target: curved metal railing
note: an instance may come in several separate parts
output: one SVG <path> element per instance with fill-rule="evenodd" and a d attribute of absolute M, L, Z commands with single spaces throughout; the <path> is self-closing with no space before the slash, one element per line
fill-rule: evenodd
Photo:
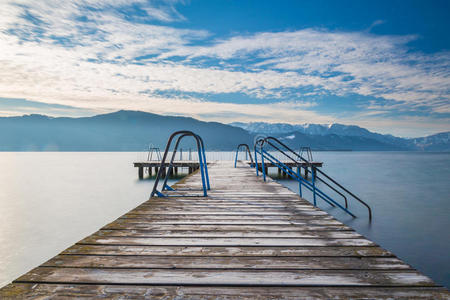
<path fill-rule="evenodd" d="M 251 161 L 251 166 L 252 168 L 254 164 L 250 149 L 248 145 L 249 144 L 239 144 L 237 147 L 236 151 L 234 167 L 236 168 L 237 164 L 238 156 L 238 154 L 241 147 L 247 148 L 246 149 Z"/>
<path fill-rule="evenodd" d="M 200 136 L 196 134 L 191 131 L 177 131 L 172 134 L 169 138 L 163 155 L 153 188 L 151 193 L 150 198 L 154 196 L 155 194 L 159 197 L 165 197 L 170 196 L 162 192 L 168 190 L 175 190 L 167 185 L 168 178 L 172 172 L 174 159 L 179 145 L 182 139 L 188 136 L 192 137 L 196 140 L 199 162 L 199 166 L 201 174 L 202 184 L 203 196 L 207 197 L 207 192 L 210 188 L 209 177 L 207 167 L 206 157 L 205 152 L 205 148 L 203 140 Z M 163 168 L 166 168 L 166 161 L 173 139 L 178 135 L 175 145 L 165 176 L 161 191 L 158 190 L 158 185 L 161 177 L 163 173 Z"/>
<path fill-rule="evenodd" d="M 264 158 L 269 160 L 280 168 L 291 177 L 298 181 L 299 181 L 299 192 L 301 196 L 301 187 L 302 185 L 313 192 L 314 205 L 316 205 L 316 196 L 318 196 L 325 201 L 338 207 L 354 217 L 356 216 L 348 210 L 348 204 L 347 197 L 343 194 L 345 193 L 359 202 L 368 209 L 369 219 L 372 220 L 372 211 L 369 205 L 347 189 L 327 174 L 319 169 L 313 164 L 304 158 L 289 147 L 274 137 L 268 137 L 257 140 L 254 146 L 255 153 L 256 169 L 257 177 L 258 173 L 257 153 L 259 153 L 262 161 L 262 169 L 264 180 L 266 176 L 264 165 Z M 295 172 L 289 167 L 284 164 L 269 153 L 264 147 L 265 144 L 269 145 L 291 161 L 297 163 L 297 172 Z M 342 206 L 328 195 L 316 187 L 316 180 L 320 181 L 344 198 L 345 203 L 345 207 Z M 301 177 L 300 172 L 300 168 L 307 168 L 311 168 L 312 178 L 311 182 Z M 299 160 L 302 162 L 302 165 L 298 164 Z M 320 177 L 316 174 L 320 174 L 323 178 Z M 257 146 L 259 146 L 259 151 L 257 150 Z"/>

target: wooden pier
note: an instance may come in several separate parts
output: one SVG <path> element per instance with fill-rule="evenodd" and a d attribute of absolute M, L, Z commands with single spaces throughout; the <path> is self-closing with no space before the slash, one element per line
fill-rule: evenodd
<path fill-rule="evenodd" d="M 157 174 L 158 170 L 161 166 L 159 161 L 144 161 L 140 162 L 133 162 L 134 167 L 138 168 L 138 175 L 139 179 L 144 179 L 144 170 L 147 169 L 147 173 L 151 176 Z M 199 168 L 199 161 L 175 161 L 173 164 L 173 170 L 175 175 L 177 175 L 180 168 L 187 168 L 189 174 L 195 171 Z M 293 169 L 295 169 L 299 166 L 304 169 L 304 176 L 307 177 L 310 170 L 308 171 L 307 163 L 303 162 L 294 163 L 290 161 L 286 161 L 282 163 Z M 286 176 L 286 173 L 280 169 L 274 164 L 270 162 L 266 162 L 264 163 L 266 173 L 268 172 L 268 168 L 276 168 L 278 171 L 278 175 L 281 176 L 281 175 Z M 309 163 L 317 167 L 322 167 L 324 163 L 320 162 L 313 162 Z M 165 176 L 169 163 L 165 163 L 162 174 Z M 251 161 L 243 161 L 244 164 L 251 165 Z M 259 169 L 262 170 L 262 163 L 258 162 Z"/>
<path fill-rule="evenodd" d="M 283 161 L 282 163 L 286 166 L 294 170 L 296 172 L 299 167 L 304 170 L 304 174 L 303 175 L 304 177 L 308 177 L 308 173 L 310 173 L 312 168 L 307 166 L 312 165 L 316 167 L 321 167 L 323 166 L 323 162 L 309 162 L 311 163 L 301 162 Z M 274 163 L 265 161 L 264 166 L 266 174 L 270 173 L 269 172 L 269 168 L 276 168 L 279 177 L 282 176 L 286 177 L 288 176 L 285 171 L 284 171 L 275 164 Z M 262 171 L 262 162 L 258 162 L 258 169 Z M 253 164 L 249 161 L 245 161 L 246 165 L 250 165 Z"/>
<path fill-rule="evenodd" d="M 132 299 L 301 299 L 305 298 L 344 299 L 409 299 L 413 298 L 450 299 L 449 292 L 396 257 L 292 192 L 274 181 L 263 182 L 247 164 L 239 163 L 239 168 L 233 168 L 233 162 L 214 162 L 209 165 L 211 188 L 207 197 L 196 197 L 152 198 L 64 251 L 55 257 L 20 277 L 0 290 L 0 299 L 36 298 L 41 299 L 79 298 Z M 200 176 L 196 171 L 175 185 L 181 190 L 201 188 Z"/>
<path fill-rule="evenodd" d="M 161 165 L 160 161 L 143 161 L 141 162 L 134 162 L 133 165 L 138 168 L 138 177 L 142 180 L 144 177 L 144 170 L 147 169 L 149 176 L 156 175 Z M 199 161 L 175 161 L 173 164 L 173 170 L 175 175 L 177 175 L 180 168 L 187 168 L 189 174 L 195 171 L 199 168 Z M 166 163 L 163 167 L 162 173 L 164 177 L 166 175 L 166 171 L 169 167 L 169 163 Z"/>

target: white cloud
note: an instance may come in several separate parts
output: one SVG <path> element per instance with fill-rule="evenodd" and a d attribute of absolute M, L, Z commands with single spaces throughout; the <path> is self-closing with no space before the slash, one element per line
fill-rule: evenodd
<path fill-rule="evenodd" d="M 40 101 L 64 101 L 65 97 L 91 97 L 93 102 L 99 97 L 110 95 L 111 99 L 132 95 L 139 98 L 144 91 L 151 95 L 158 91 L 173 91 L 203 93 L 231 93 L 240 92 L 259 97 L 271 96 L 279 97 L 280 89 L 320 84 L 320 79 L 291 72 L 281 72 L 266 70 L 258 72 L 230 71 L 209 67 L 195 67 L 149 59 L 143 60 L 144 64 L 136 64 L 135 57 L 152 55 L 182 47 L 196 39 L 205 38 L 209 33 L 199 30 L 189 30 L 129 22 L 112 13 L 85 13 L 90 22 L 78 21 L 72 17 L 81 15 L 80 6 L 70 2 L 63 5 L 64 14 L 59 16 L 59 9 L 51 10 L 41 4 L 29 10 L 40 19 L 50 20 L 44 25 L 38 25 L 45 33 L 36 40 L 24 41 L 15 35 L 5 33 L 1 34 L 0 73 L 0 92 L 2 96 L 42 98 Z M 70 46 L 55 45 L 54 34 L 61 36 L 70 36 L 71 42 Z M 17 20 L 25 23 L 18 27 L 31 25 L 20 17 L 22 12 L 12 5 Z M 92 29 L 95 25 L 94 34 L 85 35 L 84 31 Z M 18 25 L 13 22 L 4 29 Z"/>
<path fill-rule="evenodd" d="M 185 19 L 174 7 L 175 0 L 159 2 L 139 0 L 40 1 L 22 0 L 0 4 L 0 97 L 25 98 L 42 102 L 68 105 L 100 111 L 120 109 L 136 109 L 169 114 L 176 113 L 196 116 L 213 115 L 230 115 L 233 111 L 241 113 L 249 120 L 262 120 L 325 123 L 335 120 L 332 116 L 309 112 L 314 103 L 305 104 L 305 98 L 327 93 L 342 96 L 353 94 L 385 98 L 398 104 L 375 108 L 369 105 L 367 114 L 361 116 L 374 118 L 384 112 L 426 106 L 438 113 L 449 113 L 450 54 L 446 52 L 430 55 L 410 52 L 406 46 L 416 36 L 378 36 L 362 32 L 333 32 L 309 29 L 289 32 L 260 33 L 211 41 L 212 34 L 206 31 L 175 28 L 168 23 Z M 208 102 L 207 94 L 241 93 L 257 98 L 278 98 L 284 101 L 277 104 L 237 104 Z M 125 18 L 117 8 L 135 4 L 148 14 L 133 21 Z M 199 98 L 181 96 L 160 96 L 164 92 L 197 93 Z M 150 25 L 154 19 L 166 25 Z M 195 46 L 198 42 L 208 42 L 208 46 Z M 96 10 L 85 10 L 86 6 L 96 7 Z M 293 100 L 304 100 L 301 106 Z"/>
<path fill-rule="evenodd" d="M 224 60 L 240 58 L 246 60 L 257 57 L 261 60 L 253 65 L 282 71 L 286 70 L 295 71 L 313 78 L 320 78 L 321 87 L 336 94 L 354 93 L 369 96 L 379 97 L 404 102 L 422 103 L 432 107 L 436 110 L 440 109 L 440 101 L 444 97 L 448 100 L 450 92 L 450 52 L 426 55 L 418 53 L 412 53 L 408 51 L 407 44 L 418 37 L 412 36 L 377 36 L 362 32 L 351 33 L 345 32 L 333 32 L 308 29 L 291 32 L 263 33 L 247 36 L 238 36 L 225 40 L 217 41 L 213 46 L 199 47 L 183 47 L 162 54 L 161 57 L 180 56 L 185 56 L 192 60 L 197 57 L 213 57 Z"/>
<path fill-rule="evenodd" d="M 368 128 L 376 132 L 384 134 L 391 134 L 396 136 L 409 138 L 414 137 L 422 137 L 440 132 L 449 131 L 450 118 L 444 118 L 432 121 L 428 117 L 410 116 L 401 116 L 389 117 L 373 115 L 371 116 L 367 116 L 363 114 L 363 115 L 343 120 L 340 123 L 351 125 L 352 124 L 357 124 L 362 127 Z"/>

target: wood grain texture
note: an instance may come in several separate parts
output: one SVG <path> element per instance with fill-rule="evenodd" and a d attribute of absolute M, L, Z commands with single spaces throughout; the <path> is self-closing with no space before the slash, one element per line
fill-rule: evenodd
<path fill-rule="evenodd" d="M 214 230 L 207 230 L 209 231 L 200 230 L 128 230 L 116 229 L 118 230 L 101 230 L 93 234 L 96 236 L 109 237 L 145 237 L 149 238 L 154 237 L 161 237 L 176 238 L 191 237 L 220 238 L 224 237 L 239 238 L 274 238 L 278 239 L 295 238 L 317 238 L 334 239 L 347 238 L 364 238 L 354 231 L 276 231 L 240 231 L 236 230 L 232 231 Z"/>
<path fill-rule="evenodd" d="M 138 268 L 195 269 L 199 268 L 216 269 L 292 269 L 296 270 L 303 269 L 325 270 L 330 269 L 356 269 L 375 270 L 379 269 L 386 270 L 405 270 L 412 268 L 396 257 L 300 257 L 246 256 L 199 256 L 195 257 L 189 256 L 174 256 L 169 258 L 166 256 L 144 256 L 140 255 L 132 256 L 113 255 L 109 256 L 95 255 L 58 255 L 40 266 L 49 267 L 69 267 L 92 268 Z"/>
<path fill-rule="evenodd" d="M 12 283 L 0 291 L 0 299 L 14 300 L 19 298 L 30 299 L 118 299 L 181 299 L 196 300 L 201 299 L 205 300 L 218 299 L 242 299 L 246 300 L 263 299 L 354 299 L 399 299 L 403 300 L 416 299 L 427 299 L 440 300 L 449 299 L 450 295 L 444 288 L 436 287 L 358 287 L 244 287 L 189 286 L 138 286 L 121 285 L 43 284 Z"/>
<path fill-rule="evenodd" d="M 343 247 L 286 247 L 278 246 L 274 247 L 264 246 L 190 246 L 146 246 L 126 245 L 76 244 L 62 252 L 62 254 L 71 255 L 78 254 L 87 255 L 136 255 L 193 256 L 270 256 L 278 257 L 281 256 L 295 257 L 293 256 L 323 257 L 356 256 L 354 257 L 379 256 L 385 257 L 394 255 L 392 253 L 379 247 Z"/>
<path fill-rule="evenodd" d="M 206 269 L 126 269 L 112 268 L 108 269 L 102 268 L 69 268 L 39 267 L 18 278 L 15 282 L 54 283 L 86 283 L 93 284 L 168 285 L 215 285 L 238 286 L 339 286 L 371 286 L 375 285 L 388 286 L 434 286 L 433 282 L 427 277 L 415 271 L 367 270 L 362 271 L 358 270 L 281 270 L 277 271 L 268 269 L 262 270 L 240 270 Z"/>

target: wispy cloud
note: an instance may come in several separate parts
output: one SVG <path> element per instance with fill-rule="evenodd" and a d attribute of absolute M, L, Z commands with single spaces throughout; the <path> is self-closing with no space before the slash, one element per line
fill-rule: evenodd
<path fill-rule="evenodd" d="M 213 116 L 217 119 L 228 120 L 235 110 L 235 120 L 262 120 L 300 122 L 320 122 L 341 121 L 338 114 L 322 113 L 314 98 L 331 95 L 345 98 L 355 94 L 385 100 L 385 102 L 363 103 L 363 111 L 348 120 L 361 122 L 363 117 L 381 121 L 381 115 L 394 111 L 428 111 L 435 114 L 450 114 L 449 96 L 450 92 L 450 52 L 425 54 L 410 50 L 407 45 L 418 36 L 383 36 L 362 32 L 344 32 L 321 29 L 306 29 L 294 31 L 257 33 L 221 38 L 206 30 L 181 28 L 171 23 L 186 20 L 176 9 L 177 1 L 112 0 L 48 1 L 21 0 L 0 3 L 0 97 L 18 98 L 101 111 L 130 108 L 169 114 L 173 113 L 204 117 Z M 238 93 L 253 99 L 274 99 L 277 101 L 251 104 L 208 102 L 208 95 Z M 169 93 L 161 97 L 161 91 L 176 91 L 182 93 L 195 93 L 198 97 L 177 96 Z M 374 21 L 372 27 L 382 24 Z"/>
<path fill-rule="evenodd" d="M 386 21 L 382 20 L 376 20 L 367 28 L 366 32 L 370 32 L 372 29 L 376 27 L 386 23 Z"/>
<path fill-rule="evenodd" d="M 28 114 L 41 114 L 51 116 L 89 116 L 95 114 L 95 111 L 92 111 L 64 105 L 53 104 L 49 104 L 40 102 L 29 101 L 25 99 L 16 99 L 0 98 L 0 117 L 17 116 Z"/>
<path fill-rule="evenodd" d="M 323 30 L 306 29 L 292 32 L 263 33 L 247 36 L 237 36 L 226 40 L 218 41 L 213 46 L 184 47 L 162 54 L 161 57 L 166 58 L 172 56 L 184 56 L 191 60 L 200 57 L 214 57 L 223 61 L 240 59 L 245 61 L 259 59 L 252 66 L 281 71 L 290 71 L 301 74 L 311 82 L 317 83 L 321 89 L 327 90 L 339 95 L 354 93 L 366 96 L 382 97 L 407 103 L 413 102 L 428 105 L 436 111 L 442 109 L 442 99 L 448 99 L 450 92 L 450 52 L 427 55 L 409 52 L 407 44 L 417 38 L 416 36 L 377 36 L 362 32 L 331 32 Z"/>

